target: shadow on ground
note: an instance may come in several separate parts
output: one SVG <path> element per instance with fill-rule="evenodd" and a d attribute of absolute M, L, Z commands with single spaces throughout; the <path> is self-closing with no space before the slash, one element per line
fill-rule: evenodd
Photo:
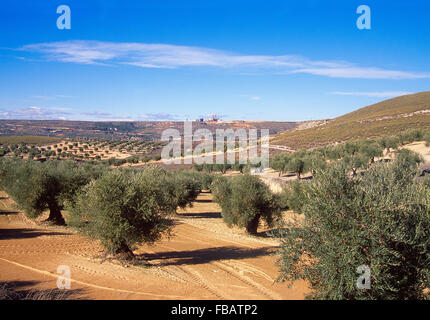
<path fill-rule="evenodd" d="M 0 240 L 21 239 L 35 238 L 41 236 L 67 235 L 72 235 L 72 233 L 58 232 L 53 232 L 40 230 L 36 229 L 14 228 L 10 229 L 0 229 Z"/>
<path fill-rule="evenodd" d="M 221 213 L 217 212 L 204 212 L 200 213 L 183 213 L 179 214 L 180 217 L 195 218 L 222 218 Z"/>
<path fill-rule="evenodd" d="M 71 290 L 69 289 L 61 290 L 57 288 L 53 289 L 29 289 L 29 287 L 36 285 L 41 282 L 31 281 L 8 281 L 6 282 L 0 282 L 0 300 L 86 300 L 89 298 L 82 296 L 85 290 L 81 289 L 77 289 Z"/>
<path fill-rule="evenodd" d="M 203 264 L 215 261 L 233 259 L 237 260 L 240 259 L 253 258 L 270 255 L 276 251 L 277 247 L 267 247 L 255 249 L 248 249 L 232 246 L 226 246 L 222 247 L 218 247 L 195 250 L 183 251 L 172 251 L 147 254 L 140 255 L 138 258 L 152 261 L 153 260 L 163 260 L 155 264 L 159 266 L 184 265 L 190 265 Z"/>
<path fill-rule="evenodd" d="M 195 202 L 200 203 L 211 203 L 214 202 L 210 199 L 196 199 Z"/>
<path fill-rule="evenodd" d="M 19 213 L 18 211 L 0 211 L 0 215 L 15 215 Z"/>

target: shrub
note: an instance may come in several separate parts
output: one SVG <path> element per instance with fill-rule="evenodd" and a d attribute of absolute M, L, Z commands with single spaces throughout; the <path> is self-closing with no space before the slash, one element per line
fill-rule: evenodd
<path fill-rule="evenodd" d="M 280 217 L 281 213 L 278 197 L 272 193 L 266 185 L 256 176 L 246 174 L 229 179 L 224 177 L 219 177 L 214 180 L 211 189 L 214 195 L 214 200 L 221 206 L 223 219 L 229 226 L 234 225 L 241 227 L 245 227 L 247 232 L 251 234 L 256 234 L 260 219 L 263 219 L 270 227 Z"/>
<path fill-rule="evenodd" d="M 303 209 L 305 224 L 291 227 L 282 234 L 281 257 L 278 261 L 281 271 L 281 279 L 290 281 L 300 279 L 307 279 L 312 291 L 309 297 L 319 299 L 420 299 L 425 297 L 423 291 L 430 281 L 430 206 L 429 199 L 430 191 L 425 185 L 414 181 L 416 166 L 406 161 L 398 160 L 393 163 L 382 163 L 372 166 L 364 175 L 353 178 L 348 177 L 348 169 L 343 163 L 337 163 L 318 173 L 308 186 Z M 368 265 L 371 271 L 371 289 L 358 289 L 356 285 L 358 277 L 357 266 Z"/>

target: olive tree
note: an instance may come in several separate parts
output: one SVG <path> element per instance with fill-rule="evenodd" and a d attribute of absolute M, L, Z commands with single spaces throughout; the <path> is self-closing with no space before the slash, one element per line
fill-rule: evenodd
<path fill-rule="evenodd" d="M 302 178 L 301 177 L 301 174 L 305 172 L 309 169 L 309 164 L 308 159 L 303 158 L 298 156 L 295 156 L 287 163 L 286 168 L 287 170 L 295 173 L 298 179 Z"/>
<path fill-rule="evenodd" d="M 286 171 L 288 162 L 289 162 L 290 158 L 288 154 L 286 153 L 282 153 L 274 156 L 270 159 L 270 167 L 275 170 L 279 172 L 279 176 L 280 176 Z"/>
<path fill-rule="evenodd" d="M 7 163 L 8 167 L 7 170 L 2 170 L 1 184 L 4 189 L 24 212 L 31 218 L 35 218 L 41 215 L 45 210 L 49 209 L 49 216 L 47 221 L 60 225 L 64 225 L 65 221 L 61 212 L 66 201 L 73 201 L 74 196 L 79 189 L 85 185 L 93 178 L 99 176 L 105 167 L 98 166 L 91 169 L 87 166 L 82 166 L 74 162 L 68 161 L 61 162 L 49 161 L 42 163 L 31 161 L 12 160 Z"/>
<path fill-rule="evenodd" d="M 139 243 L 146 243 L 150 244 L 161 238 L 162 235 L 168 232 L 172 224 L 169 222 L 168 215 L 176 210 L 177 202 L 166 189 L 172 182 L 164 171 L 154 168 L 150 168 L 142 171 L 126 170 L 114 170 L 107 172 L 98 179 L 92 181 L 82 189 L 71 209 L 72 225 L 84 234 L 94 239 L 98 239 L 107 252 L 124 259 L 130 259 L 134 257 L 133 250 Z"/>
<path fill-rule="evenodd" d="M 166 186 L 166 190 L 170 192 L 172 199 L 176 202 L 176 206 L 180 208 L 184 208 L 187 206 L 191 206 L 193 201 L 195 201 L 198 195 L 203 189 L 203 182 L 197 174 L 197 172 L 194 173 L 190 171 L 181 170 L 179 171 L 173 171 L 168 173 L 167 175 L 169 182 Z"/>
<path fill-rule="evenodd" d="M 280 217 L 281 213 L 278 196 L 272 193 L 266 185 L 256 176 L 246 174 L 231 178 L 219 177 L 213 181 L 212 190 L 214 195 L 214 199 L 220 206 L 222 210 L 222 216 L 224 220 L 229 226 L 234 225 L 241 227 L 245 227 L 247 232 L 255 235 L 261 218 L 270 226 Z"/>
<path fill-rule="evenodd" d="M 430 191 L 426 185 L 415 181 L 416 165 L 404 159 L 399 159 L 392 163 L 381 163 L 373 166 L 361 176 L 350 178 L 348 174 L 349 168 L 343 163 L 336 163 L 324 171 L 320 171 L 306 187 L 306 194 L 302 210 L 305 216 L 305 224 L 291 225 L 281 235 L 282 243 L 278 263 L 280 267 L 282 280 L 289 281 L 304 279 L 308 281 L 311 291 L 308 297 L 319 299 L 421 299 L 426 297 L 424 291 L 430 280 Z M 357 268 L 361 266 L 367 266 L 370 270 L 371 289 L 357 289 Z"/>
<path fill-rule="evenodd" d="M 282 187 L 282 190 L 279 196 L 280 200 L 281 207 L 284 209 L 289 209 L 293 210 L 297 213 L 302 213 L 303 204 L 304 204 L 306 195 L 305 191 L 305 187 L 308 182 L 300 180 L 294 180 L 296 181 L 291 181 L 287 184 Z"/>
<path fill-rule="evenodd" d="M 379 157 L 382 156 L 383 152 L 383 147 L 375 141 L 371 140 L 364 140 L 361 144 L 359 152 L 360 152 L 360 154 L 366 157 L 370 160 L 370 163 L 374 163 L 374 161 L 375 157 Z"/>

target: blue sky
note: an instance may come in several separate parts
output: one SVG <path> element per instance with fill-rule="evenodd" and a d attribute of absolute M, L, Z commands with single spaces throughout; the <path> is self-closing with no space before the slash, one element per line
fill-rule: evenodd
<path fill-rule="evenodd" d="M 3 0 L 0 5 L 0 118 L 7 119 L 132 120 L 180 120 L 216 114 L 228 119 L 295 121 L 334 117 L 397 95 L 429 90 L 430 78 L 430 4 L 426 1 L 345 1 L 289 1 L 193 0 L 87 1 L 65 0 L 57 1 Z M 59 30 L 56 25 L 58 5 L 67 4 L 71 10 L 71 30 Z M 367 4 L 371 10 L 371 30 L 359 30 L 356 25 L 358 5 Z"/>

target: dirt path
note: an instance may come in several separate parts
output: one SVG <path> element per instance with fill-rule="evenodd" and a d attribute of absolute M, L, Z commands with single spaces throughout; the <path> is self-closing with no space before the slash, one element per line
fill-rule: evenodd
<path fill-rule="evenodd" d="M 218 206 L 211 201 L 211 194 L 202 193 L 192 208 L 181 211 L 175 221 L 172 238 L 161 241 L 153 246 L 141 246 L 134 252 L 146 258 L 150 266 L 131 266 L 122 264 L 114 260 L 103 260 L 102 255 L 103 251 L 96 241 L 90 241 L 77 235 L 67 228 L 39 226 L 28 220 L 19 212 L 14 212 L 12 202 L 3 192 L 0 196 L 0 282 L 11 282 L 18 288 L 45 290 L 56 288 L 56 283 L 59 276 L 56 271 L 59 265 L 70 266 L 72 281 L 70 295 L 73 298 L 106 299 L 302 299 L 306 289 L 304 282 L 297 282 L 290 289 L 284 284 L 274 282 L 278 275 L 278 269 L 275 264 L 276 257 L 271 255 L 276 249 L 277 245 L 276 240 L 247 236 L 240 230 L 227 228 L 222 221 Z"/>

